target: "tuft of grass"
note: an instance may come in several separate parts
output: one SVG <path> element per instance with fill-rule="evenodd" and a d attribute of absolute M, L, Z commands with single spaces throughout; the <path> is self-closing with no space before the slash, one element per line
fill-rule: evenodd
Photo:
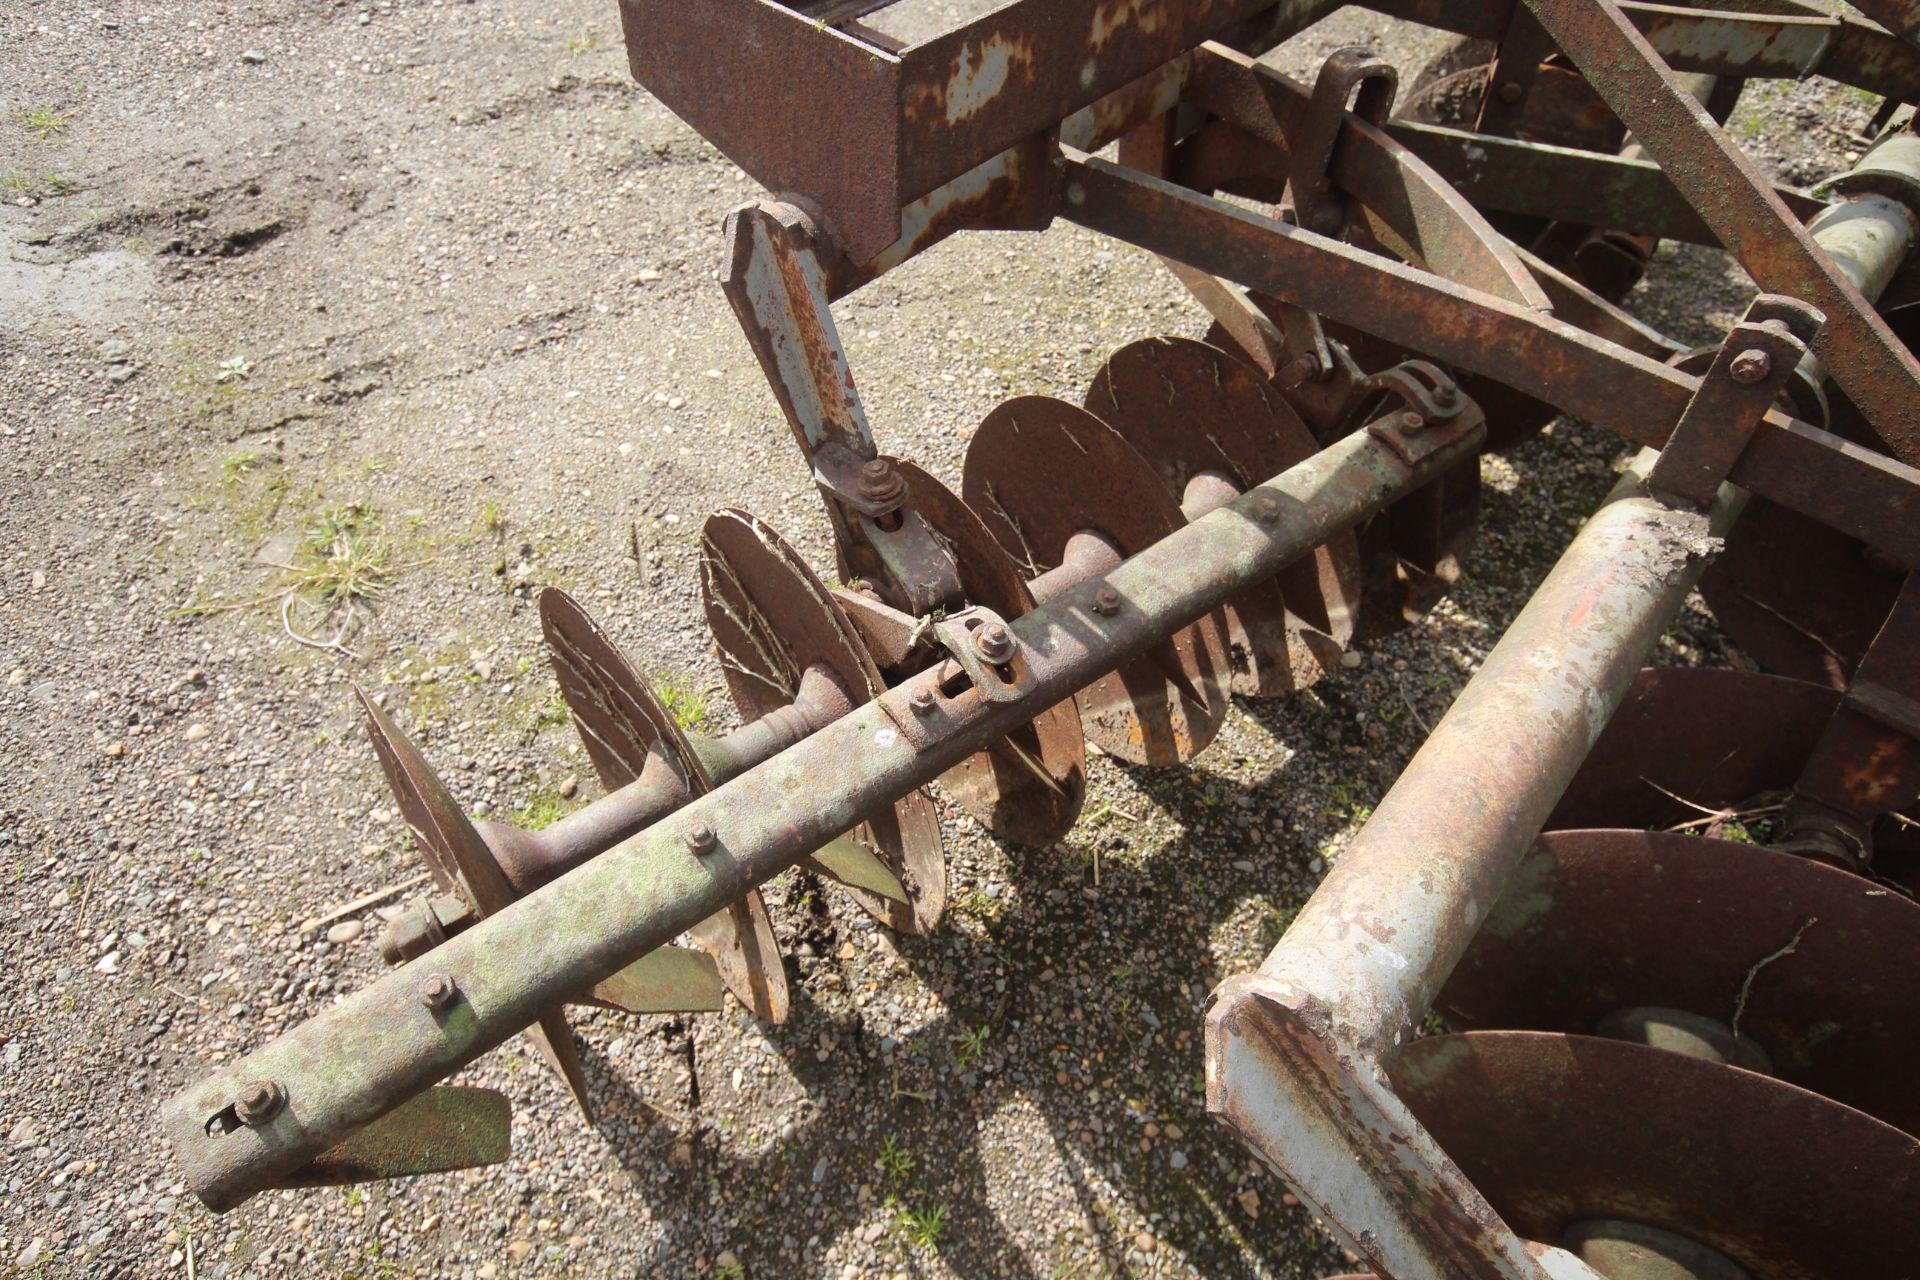
<path fill-rule="evenodd" d="M 219 364 L 213 379 L 216 384 L 225 384 L 246 380 L 254 368 L 253 363 L 247 357 L 237 355 L 223 360 Z"/>
<path fill-rule="evenodd" d="M 503 534 L 507 527 L 507 520 L 502 509 L 497 501 L 489 499 L 483 505 L 479 522 L 484 532 L 497 538 Z"/>
<path fill-rule="evenodd" d="M 983 1056 L 990 1028 L 983 1026 L 960 1032 L 957 1038 L 956 1062 L 959 1069 L 964 1071 Z"/>
<path fill-rule="evenodd" d="M 915 1165 L 914 1158 L 900 1143 L 897 1135 L 889 1134 L 884 1141 L 879 1154 L 879 1162 L 884 1173 L 890 1181 L 904 1184 L 911 1178 Z"/>
<path fill-rule="evenodd" d="M 284 566 L 290 576 L 288 586 L 324 604 L 380 599 L 390 573 L 390 555 L 384 543 L 366 531 L 372 513 L 369 508 L 355 503 L 325 507 L 309 520 L 304 548 L 314 563 Z"/>
<path fill-rule="evenodd" d="M 565 815 L 569 807 L 556 789 L 543 788 L 532 795 L 525 804 L 514 812 L 514 825 L 530 831 L 540 831 Z"/>
<path fill-rule="evenodd" d="M 933 1249 L 937 1244 L 948 1214 L 948 1208 L 943 1203 L 923 1203 L 915 1205 L 901 1204 L 897 1206 L 898 1218 L 901 1228 L 911 1243 L 920 1248 Z"/>
<path fill-rule="evenodd" d="M 21 171 L 13 171 L 0 175 L 0 199 L 12 200 L 22 198 L 47 198 L 69 195 L 79 188 L 76 183 L 55 173 L 47 172 L 35 176 Z"/>
<path fill-rule="evenodd" d="M 682 730 L 697 731 L 706 728 L 709 716 L 705 695 L 687 678 L 669 673 L 656 683 L 654 692 L 664 708 Z"/>
<path fill-rule="evenodd" d="M 258 465 L 261 456 L 255 451 L 240 451 L 221 458 L 221 482 L 223 486 L 234 484 Z"/>
<path fill-rule="evenodd" d="M 588 31 L 577 37 L 571 38 L 566 42 L 566 51 L 569 56 L 580 56 L 600 47 L 602 41 L 598 32 Z"/>
<path fill-rule="evenodd" d="M 70 123 L 68 117 L 49 107 L 34 107 L 19 112 L 16 118 L 20 124 L 42 141 L 57 141 L 63 137 Z"/>
<path fill-rule="evenodd" d="M 713 1273 L 715 1280 L 743 1280 L 745 1273 L 743 1264 L 736 1258 L 731 1258 L 716 1264 Z"/>

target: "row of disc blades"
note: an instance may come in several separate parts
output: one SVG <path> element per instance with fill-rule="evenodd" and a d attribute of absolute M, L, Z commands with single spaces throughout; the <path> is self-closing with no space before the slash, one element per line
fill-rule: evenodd
<path fill-rule="evenodd" d="M 1258 371 L 1225 350 L 1192 340 L 1147 339 L 1120 349 L 1099 372 L 1083 404 L 1025 396 L 996 407 L 972 437 L 959 496 L 910 463 L 898 462 L 913 507 L 952 555 L 967 602 L 1011 620 L 1035 608 L 1034 582 L 1060 581 L 1090 548 L 1098 573 L 1313 453 L 1321 444 Z M 1319 679 L 1354 636 L 1367 576 L 1360 538 L 1346 533 L 956 766 L 941 781 L 953 800 L 1001 837 L 1043 846 L 1069 831 L 1084 801 L 1086 743 L 1133 764 L 1170 765 L 1192 759 L 1219 733 L 1231 696 L 1278 697 Z M 825 676 L 852 706 L 884 692 L 886 679 L 841 590 L 829 588 L 773 529 L 745 511 L 721 509 L 704 523 L 699 558 L 705 613 L 727 687 L 742 723 L 790 713 L 807 679 Z M 543 633 L 573 722 L 612 806 L 624 804 L 645 774 L 655 804 L 599 823 L 600 845 L 567 854 L 581 861 L 669 812 L 657 803 L 663 787 L 682 804 L 720 783 L 709 764 L 726 756 L 676 722 L 643 675 L 571 596 L 551 589 L 539 599 Z M 789 1006 L 786 974 L 763 899 L 752 890 L 675 945 L 655 952 L 578 1001 L 640 1013 L 718 1009 L 724 989 L 760 1019 L 782 1021 Z M 384 774 L 441 890 L 462 896 L 476 919 L 498 911 L 534 885 L 513 882 L 511 852 L 536 836 L 465 817 L 423 756 L 370 699 L 365 710 Z M 946 900 L 942 839 L 931 796 L 919 790 L 809 859 L 809 868 L 841 884 L 861 907 L 892 928 L 917 933 L 937 924 Z M 553 1008 L 528 1033 L 586 1108 L 588 1099 L 563 1010 Z"/>

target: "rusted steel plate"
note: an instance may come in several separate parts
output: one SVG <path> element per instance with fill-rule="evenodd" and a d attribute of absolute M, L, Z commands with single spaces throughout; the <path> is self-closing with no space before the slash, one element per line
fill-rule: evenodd
<path fill-rule="evenodd" d="M 1526 0 L 1528 6 L 1567 54 L 1762 289 L 1803 299 L 1826 314 L 1827 322 L 1812 344 L 1832 378 L 1845 390 L 1896 457 L 1920 464 L 1920 366 L 1848 278 L 1833 264 L 1740 150 L 1704 117 L 1698 103 L 1677 84 L 1647 40 L 1610 0 Z"/>
<path fill-rule="evenodd" d="M 1066 162 L 1064 216 L 1082 225 L 1263 292 L 1269 293 L 1461 369 L 1489 374 L 1529 395 L 1644 444 L 1664 444 L 1698 381 L 1553 318 L 1214 199 L 1072 152 Z M 1912 562 L 1920 564 L 1920 473 L 1902 463 L 1776 413 L 1769 413 L 1731 475 L 1734 483 L 1816 517 Z"/>
<path fill-rule="evenodd" d="M 1720 1251 L 1759 1278 L 1902 1276 L 1913 1271 L 1912 1207 L 1920 1201 L 1920 1141 L 1870 1116 L 1776 1079 L 1640 1045 L 1550 1032 L 1486 1032 L 1429 1038 L 1408 1046 L 1389 1070 L 1401 1097 L 1513 1229 L 1531 1239 L 1556 1244 L 1577 1221 L 1614 1218 L 1664 1228 Z"/>
<path fill-rule="evenodd" d="M 1036 576 L 1061 564 L 1075 535 L 1090 531 L 1103 535 L 1126 557 L 1136 554 L 1188 523 L 1156 471 L 1111 428 L 1079 407 L 1046 397 L 1021 396 L 1000 405 L 987 416 L 968 446 L 963 479 L 963 498 L 1022 570 Z M 1231 674 L 1225 619 L 1217 610 L 1175 633 L 1152 654 L 1098 678 L 1076 695 L 1087 737 L 1111 754 L 1135 764 L 1168 765 L 1189 760 L 1213 740 L 1228 710 Z"/>
<path fill-rule="evenodd" d="M 1843 688 L 1876 634 L 1900 588 L 1901 572 L 1872 558 L 1858 541 L 1778 504 L 1756 499 L 1701 582 L 1701 593 L 1723 629 L 1766 672 Z"/>
<path fill-rule="evenodd" d="M 1182 338 L 1149 338 L 1125 346 L 1108 358 L 1088 390 L 1084 406 L 1128 441 L 1159 472 L 1169 492 L 1191 518 L 1227 493 L 1240 492 L 1314 453 L 1319 445 L 1298 417 L 1253 368 L 1216 347 Z M 1228 605 L 1226 616 L 1232 655 L 1234 692 L 1249 696 L 1275 697 L 1312 684 L 1329 669 L 1353 634 L 1360 600 L 1361 572 L 1357 540 L 1345 534 Z"/>
<path fill-rule="evenodd" d="M 1082 807 L 1085 789 L 1085 741 L 1077 705 L 1069 698 L 943 775 L 941 781 L 958 803 L 1000 836 L 1037 848 L 1058 840 L 1070 830 Z M 1036 604 L 1020 571 L 978 517 L 960 498 L 918 467 L 902 461 L 898 467 L 909 488 L 911 505 L 953 554 L 967 599 L 1011 620 L 1031 611 Z"/>
<path fill-rule="evenodd" d="M 1912 0 L 1852 0 L 1855 6 L 1886 29 L 1912 45 L 1920 46 L 1920 4 Z"/>
<path fill-rule="evenodd" d="M 696 6 L 672 0 L 620 0 L 630 69 L 637 80 L 769 190 L 804 195 L 824 210 L 832 231 L 856 262 L 866 261 L 900 237 L 900 208 L 1175 59 L 1177 55 L 1261 15 L 1274 33 L 1299 29 L 1338 6 L 1333 0 L 1290 0 L 1268 19 L 1274 0 L 1220 0 L 1202 5 L 1140 5 L 1133 0 L 1016 0 L 918 45 L 896 50 L 767 0 L 709 0 Z"/>
<path fill-rule="evenodd" d="M 722 509 L 708 517 L 701 535 L 701 576 L 708 624 L 720 653 L 724 676 L 742 718 L 759 718 L 792 704 L 803 673 L 816 663 L 832 670 L 855 704 L 885 692 L 886 684 L 855 628 L 801 557 L 765 523 L 738 509 Z M 936 811 L 925 790 L 915 789 L 889 809 L 849 834 L 891 870 L 908 895 L 905 904 L 853 885 L 843 885 L 862 908 L 894 928 L 916 933 L 931 929 L 943 914 L 946 888 L 944 855 Z"/>
<path fill-rule="evenodd" d="M 277 1183 L 281 1187 L 330 1186 L 468 1169 L 502 1162 L 511 1156 L 511 1108 L 506 1096 L 492 1089 L 464 1086 L 438 1086 L 416 1096 Z"/>
<path fill-rule="evenodd" d="M 687 737 L 619 647 L 570 595 L 549 588 L 540 597 L 543 630 L 563 696 L 604 786 L 611 794 L 640 777 L 650 764 L 670 771 L 686 799 L 711 791 L 715 783 Z M 757 890 L 750 890 L 731 906 L 688 931 L 694 942 L 711 957 L 728 989 L 759 1019 L 784 1021 L 788 1006 L 786 974 L 778 955 L 770 918 Z M 626 1005 L 619 983 L 597 994 L 608 1003 Z"/>
<path fill-rule="evenodd" d="M 1456 1029 L 1514 1029 L 1593 1034 L 1606 1015 L 1637 1006 L 1675 1008 L 1728 1023 L 1765 1050 L 1778 1077 L 1857 1108 L 1909 1132 L 1920 1132 L 1920 1091 L 1913 1088 L 1912 1064 L 1920 1058 L 1920 1004 L 1913 999 L 1912 975 L 1920 970 L 1920 904 L 1846 871 L 1754 845 L 1685 834 L 1587 829 L 1546 833 L 1529 853 L 1441 993 L 1436 1006 Z"/>

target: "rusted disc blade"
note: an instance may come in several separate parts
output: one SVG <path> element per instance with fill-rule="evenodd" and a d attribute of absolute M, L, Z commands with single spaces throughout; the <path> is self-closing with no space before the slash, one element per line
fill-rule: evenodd
<path fill-rule="evenodd" d="M 1920 1005 L 1913 996 L 1913 975 L 1920 972 L 1920 904 L 1838 869 L 1753 845 L 1679 834 L 1597 829 L 1543 835 L 1445 986 L 1438 1003 L 1454 1026 L 1593 1033 L 1604 1016 L 1646 1005 L 1679 1009 L 1733 1025 L 1768 1053 L 1777 1076 L 1913 1132 L 1920 1131 L 1920 1091 L 1913 1088 L 1912 1065 L 1920 1059 Z"/>
<path fill-rule="evenodd" d="M 1724 669 L 1643 669 L 1548 821 L 1549 829 L 1619 827 L 1664 828 L 1793 784 L 1838 701 L 1835 691 L 1799 681 Z"/>
<path fill-rule="evenodd" d="M 1779 1080 L 1639 1044 L 1542 1032 L 1475 1032 L 1416 1041 L 1392 1063 L 1391 1074 L 1400 1096 L 1514 1231 L 1529 1239 L 1557 1243 L 1576 1221 L 1611 1218 L 1661 1228 L 1717 1250 L 1761 1280 L 1911 1275 L 1914 1261 L 1913 1208 L 1920 1203 L 1920 1141 L 1872 1117 Z"/>
<path fill-rule="evenodd" d="M 1892 608 L 1905 575 L 1869 564 L 1863 544 L 1806 517 L 1756 496 L 1728 536 L 1724 551 L 1710 562 L 1699 588 L 1725 633 L 1766 672 L 1843 689 Z"/>
<path fill-rule="evenodd" d="M 617 645 L 574 598 L 557 588 L 546 588 L 538 598 L 543 632 L 560 688 L 574 724 L 605 788 L 611 793 L 639 776 L 652 752 L 685 781 L 689 795 L 701 794 L 712 787 L 688 738 Z"/>
<path fill-rule="evenodd" d="M 1082 531 L 1096 531 L 1130 557 L 1186 524 L 1185 518 L 1152 467 L 1111 428 L 1079 407 L 1047 397 L 1023 396 L 1002 404 L 989 414 L 969 444 L 963 477 L 963 498 L 1024 572 L 1035 576 L 1060 564 L 1070 540 Z M 1110 754 L 1135 764 L 1170 765 L 1192 759 L 1214 739 L 1227 711 L 1231 675 L 1225 619 L 1217 610 L 1177 633 L 1158 649 L 1095 681 L 1076 695 L 1088 738 Z"/>
<path fill-rule="evenodd" d="M 1065 835 L 1079 815 L 1084 797 L 1085 742 L 1077 705 L 1069 698 L 1044 712 L 1029 724 L 942 775 L 941 781 L 960 805 L 1001 837 L 1030 846 L 1048 845 Z M 908 486 L 912 507 L 943 541 L 955 559 L 966 598 L 1011 620 L 1030 611 L 1035 603 L 1018 568 L 970 508 L 944 486 L 912 463 L 897 464 Z"/>
<path fill-rule="evenodd" d="M 384 773 L 401 812 L 442 888 L 462 892 L 480 917 L 492 915 L 514 902 L 516 895 L 492 853 L 419 750 L 390 720 L 363 690 L 355 688 L 367 716 L 369 732 Z M 578 1057 L 563 1011 L 554 1007 L 524 1032 L 563 1081 L 590 1123 L 593 1118 Z"/>
<path fill-rule="evenodd" d="M 689 797 L 709 792 L 714 784 L 684 732 L 660 704 L 644 678 L 591 616 L 569 594 L 549 587 L 539 597 L 542 625 L 562 694 L 604 786 L 611 792 L 638 777 L 651 756 L 678 774 Z M 729 990 L 761 1021 L 784 1022 L 789 1004 L 786 978 L 763 899 L 757 890 L 749 890 L 736 905 L 697 924 L 688 934 L 712 958 Z"/>
<path fill-rule="evenodd" d="M 442 890 L 461 891 L 481 916 L 493 914 L 511 904 L 517 898 L 492 852 L 416 746 L 400 731 L 363 690 L 355 688 L 367 718 L 368 730 L 383 772 L 400 811 Z"/>
<path fill-rule="evenodd" d="M 1095 376 L 1084 406 L 1116 431 L 1156 469 L 1190 518 L 1312 456 L 1319 446 L 1299 418 L 1254 369 L 1220 348 L 1182 338 L 1151 338 L 1133 342 L 1114 353 Z M 1248 696 L 1277 697 L 1314 683 L 1337 663 L 1340 651 L 1352 637 L 1362 582 L 1358 546 L 1352 534 L 1345 533 L 1230 602 L 1226 610 L 1233 669 L 1233 691 Z"/>
<path fill-rule="evenodd" d="M 787 543 L 756 517 L 736 509 L 722 509 L 709 516 L 702 530 L 701 573 L 707 620 L 720 652 L 724 674 L 742 718 L 757 719 L 792 703 L 806 668 L 817 664 L 831 670 L 856 704 L 885 692 L 884 681 L 863 640 L 822 582 Z M 944 910 L 945 870 L 941 836 L 933 803 L 925 791 L 918 789 L 851 833 L 856 842 L 881 860 L 906 890 L 906 904 L 851 885 L 844 887 L 864 909 L 892 927 L 912 933 L 932 929 Z"/>

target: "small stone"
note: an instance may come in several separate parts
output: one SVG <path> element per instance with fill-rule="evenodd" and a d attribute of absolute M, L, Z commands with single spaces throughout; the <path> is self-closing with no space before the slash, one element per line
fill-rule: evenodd
<path fill-rule="evenodd" d="M 510 1243 L 507 1247 L 506 1252 L 513 1261 L 518 1262 L 522 1261 L 532 1253 L 534 1246 L 531 1241 L 517 1240 Z"/>
<path fill-rule="evenodd" d="M 1237 1199 L 1242 1209 L 1251 1218 L 1259 1218 L 1260 1200 L 1257 1189 L 1249 1188 L 1239 1193 Z"/>
<path fill-rule="evenodd" d="M 659 281 L 662 277 L 662 273 L 656 269 L 646 268 L 639 271 L 635 277 L 636 281 L 640 283 L 650 283 Z"/>
<path fill-rule="evenodd" d="M 675 396 L 668 399 L 667 406 L 669 410 L 679 410 L 685 406 L 686 402 L 684 397 Z"/>
<path fill-rule="evenodd" d="M 737 1273 L 742 1269 L 742 1265 L 738 1257 L 731 1249 L 720 1251 L 714 1260 L 716 1269 L 722 1274 Z"/>
<path fill-rule="evenodd" d="M 36 1266 L 44 1255 L 46 1250 L 46 1243 L 45 1238 L 36 1236 L 16 1258 L 16 1266 L 23 1270 Z"/>
<path fill-rule="evenodd" d="M 23 667 L 15 667 L 8 673 L 7 684 L 12 687 L 19 687 L 27 681 L 27 670 Z"/>
<path fill-rule="evenodd" d="M 196 722 L 189 725 L 185 732 L 185 739 L 190 742 L 200 741 L 209 736 L 210 730 L 204 723 Z"/>
<path fill-rule="evenodd" d="M 693 1150 L 690 1142 L 682 1141 L 675 1144 L 668 1154 L 668 1164 L 678 1167 L 690 1167 L 693 1162 Z"/>
<path fill-rule="evenodd" d="M 1175 1170 L 1181 1170 L 1187 1167 L 1188 1157 L 1184 1151 L 1174 1151 L 1169 1159 L 1170 1167 Z"/>
<path fill-rule="evenodd" d="M 102 341 L 99 350 L 103 361 L 110 363 L 123 363 L 132 352 L 131 344 L 124 339 L 116 337 Z"/>
<path fill-rule="evenodd" d="M 31 575 L 30 581 L 31 589 L 36 592 L 44 590 L 47 583 L 46 573 L 36 570 Z"/>
<path fill-rule="evenodd" d="M 326 937 L 328 942 L 338 945 L 350 943 L 360 938 L 364 931 L 364 923 L 356 918 L 338 922 L 327 930 Z"/>
<path fill-rule="evenodd" d="M 817 1185 L 825 1181 L 830 1165 L 830 1159 L 824 1156 L 817 1161 L 812 1170 L 811 1181 Z"/>
<path fill-rule="evenodd" d="M 8 1135 L 9 1144 L 16 1147 L 32 1145 L 38 1135 L 38 1127 L 31 1117 L 22 1119 L 13 1126 Z"/>
<path fill-rule="evenodd" d="M 1357 650 L 1347 650 L 1341 654 L 1340 661 L 1342 667 L 1349 670 L 1361 667 L 1363 663 L 1363 656 Z"/>
<path fill-rule="evenodd" d="M 427 1215 L 422 1221 L 419 1228 L 423 1232 L 430 1232 L 438 1228 L 442 1220 L 442 1216 L 437 1213 Z"/>
<path fill-rule="evenodd" d="M 110 951 L 99 960 L 94 967 L 95 971 L 102 974 L 111 975 L 119 972 L 121 965 L 121 954 L 118 950 Z"/>
<path fill-rule="evenodd" d="M 123 743 L 115 742 L 107 745 L 104 749 L 104 754 L 111 758 L 117 758 L 122 757 L 125 753 L 125 748 Z"/>
<path fill-rule="evenodd" d="M 241 53 L 240 60 L 245 63 L 252 64 L 264 63 L 267 59 L 264 53 L 256 49 L 249 49 Z"/>
<path fill-rule="evenodd" d="M 1155 1252 L 1158 1243 L 1151 1234 L 1145 1231 L 1136 1233 L 1135 1243 L 1140 1252 L 1148 1254 Z"/>
<path fill-rule="evenodd" d="M 490 681 L 494 673 L 494 668 L 491 662 L 483 658 L 473 661 L 473 669 L 482 681 Z"/>
<path fill-rule="evenodd" d="M 558 793 L 563 798 L 571 798 L 576 794 L 579 784 L 577 775 L 570 775 L 559 784 Z"/>
<path fill-rule="evenodd" d="M 108 380 L 115 384 L 122 384 L 130 380 L 137 371 L 136 365 L 128 363 L 122 363 L 110 366 L 107 371 Z"/>
<path fill-rule="evenodd" d="M 479 1267 L 476 1272 L 477 1280 L 496 1280 L 499 1274 L 499 1268 L 497 1263 L 489 1262 Z"/>
<path fill-rule="evenodd" d="M 850 940 L 842 945 L 837 954 L 839 959 L 843 961 L 848 961 L 855 958 L 857 951 L 853 943 Z"/>
<path fill-rule="evenodd" d="M 356 18 L 356 24 L 361 26 L 368 25 L 371 20 L 371 14 L 367 11 L 361 11 Z"/>

